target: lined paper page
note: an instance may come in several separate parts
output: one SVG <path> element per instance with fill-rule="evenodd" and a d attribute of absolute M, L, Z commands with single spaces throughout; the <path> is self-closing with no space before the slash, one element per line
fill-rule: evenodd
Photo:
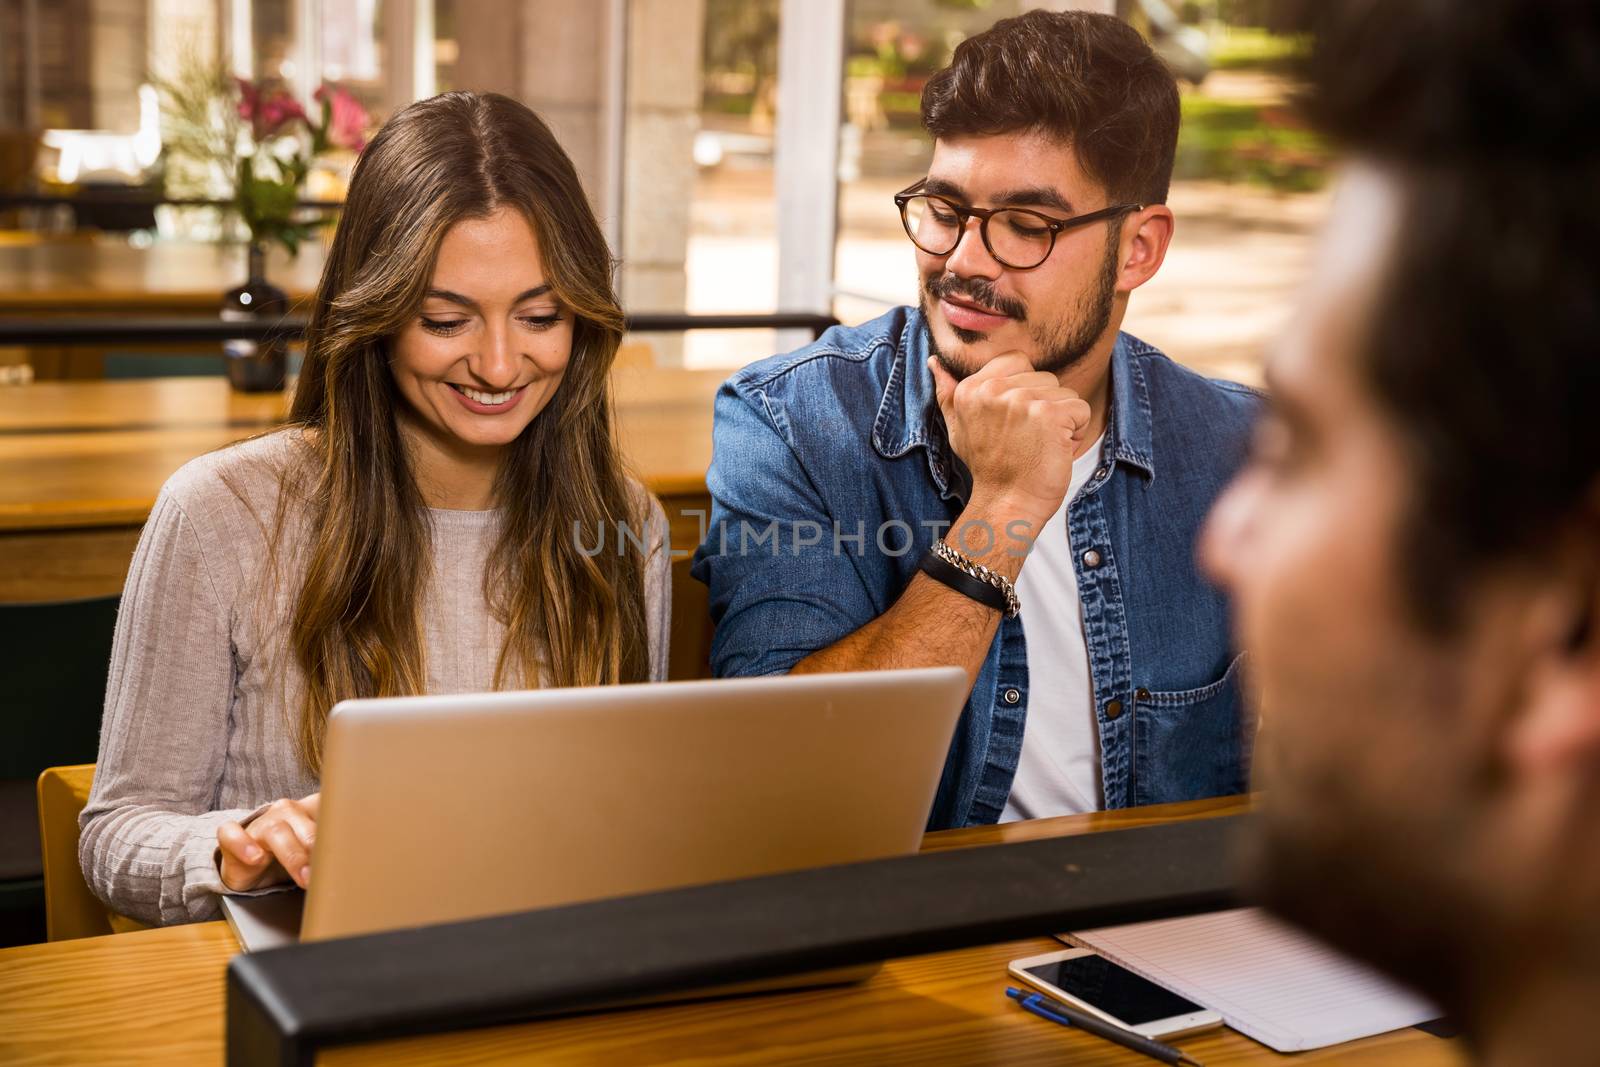
<path fill-rule="evenodd" d="M 1182 918 L 1096 929 L 1071 936 L 1128 969 L 1222 1015 L 1226 1024 L 1278 1051 L 1289 1052 L 1318 1048 L 1417 1024 L 1438 1017 L 1438 1011 L 1426 1001 L 1301 932 L 1251 907 Z"/>

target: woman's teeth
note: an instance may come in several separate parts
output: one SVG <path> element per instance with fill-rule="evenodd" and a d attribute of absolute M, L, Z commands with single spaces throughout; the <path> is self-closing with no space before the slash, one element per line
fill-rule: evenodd
<path fill-rule="evenodd" d="M 451 383 L 453 388 L 478 403 L 491 406 L 503 404 L 512 399 L 517 394 L 516 390 L 494 393 L 487 393 L 464 386 Z"/>

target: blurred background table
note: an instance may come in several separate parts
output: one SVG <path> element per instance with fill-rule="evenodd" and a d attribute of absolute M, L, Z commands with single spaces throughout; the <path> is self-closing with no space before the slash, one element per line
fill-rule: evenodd
<path fill-rule="evenodd" d="M 247 275 L 245 247 L 222 244 L 155 241 L 147 247 L 136 247 L 121 235 L 84 235 L 33 241 L 0 242 L 0 316 L 53 316 L 118 318 L 216 314 L 225 293 L 241 284 Z M 0 350 L 0 364 L 31 363 L 36 379 L 99 378 L 105 373 L 105 348 L 37 348 Z M 318 242 L 310 242 L 292 260 L 277 247 L 268 253 L 267 279 L 288 293 L 293 308 L 314 293 L 322 269 L 325 251 Z M 201 346 L 163 345 L 163 352 L 218 354 L 217 344 Z"/>

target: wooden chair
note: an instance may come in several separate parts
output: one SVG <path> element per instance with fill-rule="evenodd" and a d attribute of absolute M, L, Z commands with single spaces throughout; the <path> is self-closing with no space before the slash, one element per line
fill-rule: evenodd
<path fill-rule="evenodd" d="M 78 858 L 79 816 L 86 804 L 93 781 L 95 764 L 47 768 L 38 779 L 37 790 L 46 916 L 47 940 L 54 941 L 110 934 L 113 928 L 105 907 L 92 893 L 83 879 Z"/>
<path fill-rule="evenodd" d="M 82 876 L 78 858 L 79 818 L 92 788 L 95 764 L 47 768 L 38 781 L 38 801 L 48 941 L 56 941 L 149 929 L 147 925 L 111 911 L 92 893 Z"/>
<path fill-rule="evenodd" d="M 706 587 L 690 575 L 690 559 L 678 559 L 671 564 L 672 577 L 668 680 L 688 680 L 711 678 L 710 653 L 713 628 L 709 612 L 709 594 Z"/>

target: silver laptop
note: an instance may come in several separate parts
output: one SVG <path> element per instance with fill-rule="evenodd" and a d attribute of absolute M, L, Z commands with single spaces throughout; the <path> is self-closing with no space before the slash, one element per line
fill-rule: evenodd
<path fill-rule="evenodd" d="M 246 950 L 490 915 L 914 852 L 918 848 L 969 682 L 960 668 L 927 669 L 345 701 L 330 714 L 310 890 L 223 898 L 223 912 Z"/>

